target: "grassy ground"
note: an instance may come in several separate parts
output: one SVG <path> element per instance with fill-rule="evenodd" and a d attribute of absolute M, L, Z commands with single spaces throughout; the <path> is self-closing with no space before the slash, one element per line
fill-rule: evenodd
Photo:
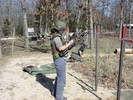
<path fill-rule="evenodd" d="M 102 86 L 109 88 L 117 88 L 118 71 L 119 65 L 119 61 L 120 55 L 118 54 L 114 54 L 113 52 L 116 48 L 120 48 L 120 41 L 116 36 L 112 35 L 108 35 L 104 34 L 105 35 L 101 35 L 98 40 L 98 84 L 100 84 Z M 71 68 L 81 73 L 85 76 L 94 84 L 95 80 L 95 76 L 96 56 L 96 50 L 94 45 L 94 49 L 86 49 L 84 53 L 84 61 L 82 63 L 80 62 L 73 64 Z M 132 74 L 133 68 L 133 58 L 128 56 L 124 56 L 123 65 L 123 69 L 122 84 L 122 88 L 132 88 L 133 90 L 133 72 Z M 128 44 L 130 43 L 126 43 L 126 47 L 130 48 L 132 47 Z"/>

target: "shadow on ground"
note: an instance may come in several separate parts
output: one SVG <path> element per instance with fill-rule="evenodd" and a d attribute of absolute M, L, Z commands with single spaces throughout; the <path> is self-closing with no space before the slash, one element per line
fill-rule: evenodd
<path fill-rule="evenodd" d="M 81 86 L 82 89 L 84 90 L 86 90 L 95 96 L 96 96 L 98 100 L 103 100 L 97 95 L 93 91 L 96 91 L 93 89 L 94 88 L 87 84 L 87 83 L 84 82 L 83 80 L 82 80 L 68 72 L 68 74 L 75 78 L 75 79 L 77 79 L 79 82 L 76 83 L 80 86 Z M 80 83 L 79 83 L 80 82 Z"/>
<path fill-rule="evenodd" d="M 54 87 L 53 80 L 54 82 L 54 79 L 46 77 L 45 75 L 41 74 L 37 74 L 36 77 L 36 81 L 40 83 L 43 87 L 47 88 L 50 92 L 51 93 Z"/>

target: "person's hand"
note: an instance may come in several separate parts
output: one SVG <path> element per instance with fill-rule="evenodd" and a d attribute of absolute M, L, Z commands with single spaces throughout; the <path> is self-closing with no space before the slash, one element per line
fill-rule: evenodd
<path fill-rule="evenodd" d="M 69 40 L 69 45 L 73 44 L 74 42 L 73 38 L 70 42 Z"/>

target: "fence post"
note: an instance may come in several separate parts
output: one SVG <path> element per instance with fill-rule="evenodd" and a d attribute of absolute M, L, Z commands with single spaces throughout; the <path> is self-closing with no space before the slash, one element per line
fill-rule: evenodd
<path fill-rule="evenodd" d="M 15 33 L 15 26 L 13 29 L 13 34 L 12 47 L 12 58 L 14 54 L 14 45 Z"/>
<path fill-rule="evenodd" d="M 121 89 L 121 85 L 122 73 L 123 57 L 125 48 L 125 42 L 124 38 L 126 38 L 126 28 L 127 30 L 126 26 L 123 26 L 122 29 L 122 34 L 121 45 L 120 54 L 119 67 L 118 80 L 117 94 L 117 100 L 120 100 Z"/>
<path fill-rule="evenodd" d="M 97 25 L 96 30 L 96 57 L 95 70 L 95 91 L 97 91 L 98 81 L 98 38 L 100 29 L 99 31 L 99 25 Z"/>
<path fill-rule="evenodd" d="M 122 40 L 124 38 L 126 38 L 126 34 L 127 28 L 128 27 L 124 26 L 122 28 L 122 38 L 121 36 Z"/>

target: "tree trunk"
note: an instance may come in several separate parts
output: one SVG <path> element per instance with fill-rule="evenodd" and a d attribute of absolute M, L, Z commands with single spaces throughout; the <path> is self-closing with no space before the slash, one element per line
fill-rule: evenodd
<path fill-rule="evenodd" d="M 42 15 L 40 15 L 40 24 L 39 28 L 40 30 L 40 34 L 44 33 L 43 32 L 42 23 Z"/>
<path fill-rule="evenodd" d="M 49 21 L 48 23 L 49 19 L 48 18 L 49 14 L 48 10 L 49 8 L 50 7 L 46 6 L 47 13 L 45 19 L 46 17 L 45 21 L 46 20 L 45 28 L 45 32 L 48 33 L 48 25 Z"/>
<path fill-rule="evenodd" d="M 91 0 L 90 1 L 90 6 L 89 4 L 90 8 L 90 49 L 93 49 L 94 48 L 93 37 L 93 22 L 92 15 L 93 17 L 92 9 L 92 5 Z"/>
<path fill-rule="evenodd" d="M 76 33 L 80 32 L 79 31 L 78 26 L 79 28 L 79 24 L 81 13 L 80 9 L 79 11 L 77 21 L 76 29 Z"/>
<path fill-rule="evenodd" d="M 52 28 L 54 25 L 54 12 L 52 8 L 51 12 L 52 10 L 52 20 L 51 18 L 52 22 Z"/>
<path fill-rule="evenodd" d="M 119 39 L 121 39 L 122 28 L 123 22 L 123 11 L 124 11 L 123 7 L 124 3 L 123 0 L 121 0 L 121 12 L 120 19 L 120 23 L 119 27 L 120 25 L 119 30 Z"/>
<path fill-rule="evenodd" d="M 45 28 L 45 32 L 48 33 L 48 17 L 46 17 L 46 21 Z M 47 14 L 47 16 L 48 16 L 48 15 Z"/>
<path fill-rule="evenodd" d="M 13 23 L 12 22 L 12 0 L 9 0 L 9 18 L 10 26 L 9 27 L 10 31 L 10 35 L 12 35 L 12 27 Z"/>
<path fill-rule="evenodd" d="M 25 36 L 25 46 L 26 50 L 29 50 L 29 38 L 28 31 L 27 18 L 25 4 L 25 0 L 21 0 L 22 7 L 23 15 L 23 32 Z"/>
<path fill-rule="evenodd" d="M 70 7 L 70 1 L 68 0 L 66 0 L 66 10 L 68 11 Z"/>
<path fill-rule="evenodd" d="M 96 20 L 94 18 L 93 24 L 94 30 L 93 28 L 94 33 L 93 31 L 94 39 L 96 39 Z M 92 0 L 92 2 L 95 9 L 96 7 L 96 0 Z"/>
<path fill-rule="evenodd" d="M 88 26 L 89 22 L 89 12 L 88 14 L 89 10 L 89 6 L 87 5 L 89 5 L 89 1 L 88 0 L 84 1 L 86 2 L 86 7 L 88 7 L 86 14 L 86 20 L 87 18 L 86 23 L 86 30 L 88 34 L 87 35 L 85 43 L 87 46 L 88 49 L 89 47 L 89 39 L 90 41 L 89 34 L 89 24 Z"/>
<path fill-rule="evenodd" d="M 1 21 L 0 26 L 0 58 L 2 58 L 2 41 L 1 40 L 3 33 L 2 29 L 3 25 L 3 12 L 4 12 L 2 7 L 0 7 L 2 13 L 0 23 Z"/>
<path fill-rule="evenodd" d="M 12 47 L 12 58 L 14 54 L 14 46 L 15 34 L 15 26 L 13 29 L 13 34 Z"/>
<path fill-rule="evenodd" d="M 133 2 L 129 1 L 129 7 L 130 5 L 129 10 L 130 10 L 129 13 L 129 27 L 128 38 L 132 37 L 131 36 L 131 24 L 132 12 L 131 7 L 132 9 L 132 3 Z"/>
<path fill-rule="evenodd" d="M 1 37 L 2 33 L 0 29 L 0 58 L 2 58 L 2 48 Z"/>

